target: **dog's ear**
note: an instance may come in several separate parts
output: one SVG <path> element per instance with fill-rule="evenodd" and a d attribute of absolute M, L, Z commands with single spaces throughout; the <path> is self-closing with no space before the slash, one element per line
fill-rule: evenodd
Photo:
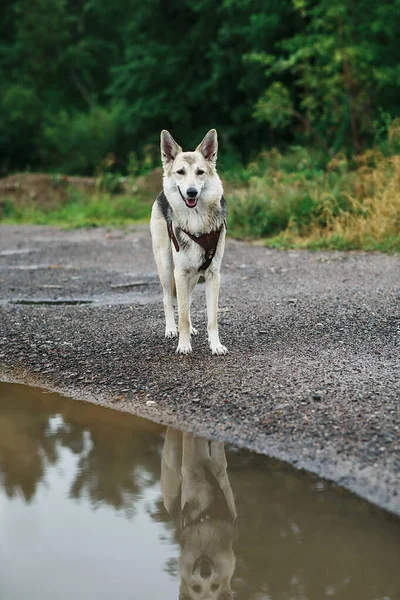
<path fill-rule="evenodd" d="M 161 135 L 161 141 L 160 145 L 161 151 L 161 157 L 163 164 L 166 164 L 173 161 L 179 152 L 182 152 L 182 148 L 177 144 L 171 135 L 167 130 L 162 130 Z"/>
<path fill-rule="evenodd" d="M 196 150 L 202 153 L 205 159 L 209 161 L 216 162 L 217 159 L 218 143 L 217 133 L 215 129 L 211 129 L 205 136 L 201 143 L 197 146 Z"/>

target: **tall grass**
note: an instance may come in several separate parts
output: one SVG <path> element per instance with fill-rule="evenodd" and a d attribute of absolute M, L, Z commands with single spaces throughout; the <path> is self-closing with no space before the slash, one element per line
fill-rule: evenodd
<path fill-rule="evenodd" d="M 323 220 L 317 218 L 312 221 L 310 228 L 302 234 L 291 235 L 290 225 L 285 233 L 289 241 L 314 247 L 352 248 L 356 249 L 373 250 L 400 251 L 400 156 L 385 157 L 378 152 L 370 151 L 361 156 L 357 157 L 358 168 L 348 182 L 344 179 L 341 194 L 346 204 L 344 208 L 337 205 L 335 198 L 329 197 L 324 198 L 319 209 Z"/>
<path fill-rule="evenodd" d="M 298 247 L 400 251 L 400 155 L 384 156 L 380 151 L 372 150 L 349 161 L 343 155 L 336 156 L 324 169 L 312 167 L 313 157 L 303 150 L 301 159 L 297 164 L 297 171 L 288 169 L 288 161 L 275 152 L 262 154 L 254 165 L 248 166 L 255 171 L 244 186 L 233 188 L 230 199 L 230 231 L 235 237 L 264 238 L 266 245 L 282 247 L 294 246 Z"/>

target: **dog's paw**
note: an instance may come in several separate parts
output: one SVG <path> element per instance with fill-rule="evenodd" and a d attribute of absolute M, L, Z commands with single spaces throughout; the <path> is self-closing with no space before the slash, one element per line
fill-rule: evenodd
<path fill-rule="evenodd" d="M 192 352 L 192 348 L 190 343 L 186 344 L 182 343 L 179 343 L 177 348 L 176 351 L 177 354 L 188 354 Z"/>
<path fill-rule="evenodd" d="M 198 330 L 192 326 L 191 325 L 190 334 L 193 335 L 198 335 Z"/>
<path fill-rule="evenodd" d="M 172 338 L 177 337 L 178 333 L 178 332 L 177 328 L 170 330 L 166 330 L 165 334 L 165 338 L 171 339 Z"/>
<path fill-rule="evenodd" d="M 215 355 L 224 355 L 228 353 L 228 351 L 226 347 L 221 344 L 218 345 L 213 347 L 211 347 L 212 354 Z"/>

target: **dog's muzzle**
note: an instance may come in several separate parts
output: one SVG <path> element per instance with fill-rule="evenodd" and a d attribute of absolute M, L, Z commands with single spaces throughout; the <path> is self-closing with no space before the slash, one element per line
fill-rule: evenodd
<path fill-rule="evenodd" d="M 200 576 L 204 579 L 211 577 L 212 571 L 214 567 L 213 561 L 206 555 L 202 555 L 198 557 L 193 566 L 193 574 L 198 568 L 199 570 Z"/>
<path fill-rule="evenodd" d="M 189 187 L 186 192 L 186 196 L 183 195 L 181 191 L 179 186 L 177 186 L 182 199 L 185 203 L 188 208 L 194 208 L 197 204 L 198 197 L 198 193 L 196 189 L 192 187 Z"/>

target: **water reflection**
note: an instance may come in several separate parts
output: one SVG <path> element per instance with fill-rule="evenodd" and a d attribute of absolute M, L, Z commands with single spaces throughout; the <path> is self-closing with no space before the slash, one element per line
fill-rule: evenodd
<path fill-rule="evenodd" d="M 153 424 L 127 415 L 24 387 L 0 384 L 0 564 L 7 560 L 8 568 L 0 571 L 0 599 L 9 600 L 16 598 L 70 600 L 73 596 L 87 600 L 113 597 L 146 600 L 161 596 L 165 600 L 211 599 L 260 600 L 399 600 L 400 520 L 328 483 L 273 460 L 167 429 Z M 84 593 L 69 590 L 78 568 L 78 581 Z M 61 588 L 50 594 L 49 580 L 53 578 Z M 25 580 L 16 575 L 23 572 L 30 592 L 20 590 Z M 115 590 L 109 581 L 119 581 Z"/>
<path fill-rule="evenodd" d="M 162 440 L 154 434 L 164 429 L 145 420 L 123 419 L 120 414 L 85 403 L 78 404 L 69 399 L 22 386 L 1 385 L 0 420 L 0 483 L 9 498 L 22 495 L 28 503 L 34 499 L 38 486 L 46 483 L 46 469 L 60 461 L 61 448 L 66 448 L 79 457 L 78 464 L 70 490 L 70 498 L 88 498 L 94 506 L 104 503 L 132 514 L 136 499 L 140 497 L 145 487 L 153 485 L 159 478 Z"/>
<path fill-rule="evenodd" d="M 180 585 L 180 600 L 199 599 L 220 599 L 228 600 L 232 598 L 231 581 L 235 567 L 235 556 L 232 548 L 235 523 L 237 518 L 234 498 L 227 473 L 227 463 L 223 444 L 195 437 L 168 428 L 162 455 L 161 484 L 164 505 L 168 513 L 177 523 L 181 552 L 179 561 Z"/>

